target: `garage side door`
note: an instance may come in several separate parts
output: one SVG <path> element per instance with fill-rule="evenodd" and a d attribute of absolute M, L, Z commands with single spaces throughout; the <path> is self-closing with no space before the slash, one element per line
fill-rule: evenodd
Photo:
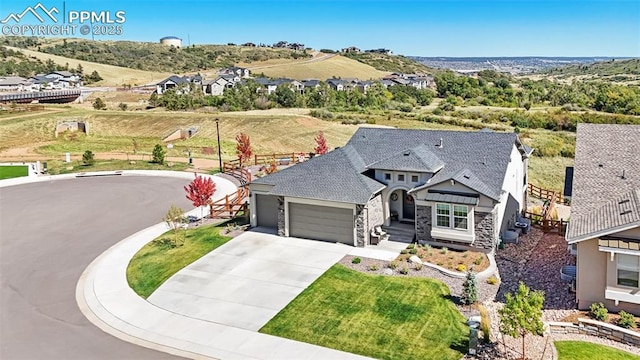
<path fill-rule="evenodd" d="M 277 228 L 278 222 L 278 206 L 277 197 L 272 195 L 264 195 L 256 194 L 257 212 L 256 211 L 257 219 L 257 225 L 260 226 L 273 228 Z"/>
<path fill-rule="evenodd" d="M 295 203 L 289 203 L 288 211 L 289 215 L 289 235 L 293 237 L 297 237 L 310 239 L 344 243 L 350 245 L 354 245 L 354 223 L 353 210 Z"/>

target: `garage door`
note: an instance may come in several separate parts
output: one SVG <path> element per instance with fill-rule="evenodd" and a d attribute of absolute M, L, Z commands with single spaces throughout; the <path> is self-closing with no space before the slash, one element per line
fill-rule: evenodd
<path fill-rule="evenodd" d="M 278 206 L 277 197 L 272 195 L 264 195 L 256 194 L 256 198 L 257 206 L 256 204 L 257 225 L 260 226 L 273 228 L 277 228 L 278 220 Z"/>
<path fill-rule="evenodd" d="M 354 245 L 354 218 L 352 209 L 346 209 L 311 205 L 294 203 L 289 203 L 288 211 L 289 215 L 289 235 L 293 237 L 298 237 L 310 239 L 344 243 L 350 245 Z"/>

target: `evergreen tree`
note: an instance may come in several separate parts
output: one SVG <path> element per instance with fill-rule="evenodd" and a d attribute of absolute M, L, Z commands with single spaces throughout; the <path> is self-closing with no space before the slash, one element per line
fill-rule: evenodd
<path fill-rule="evenodd" d="M 461 302 L 466 305 L 471 305 L 477 301 L 477 286 L 476 277 L 474 271 L 470 270 L 467 274 L 466 278 L 463 284 L 463 291 L 461 297 Z"/>
<path fill-rule="evenodd" d="M 163 148 L 160 144 L 156 144 L 153 150 L 152 154 L 153 158 L 153 162 L 161 165 L 164 164 L 165 152 Z"/>

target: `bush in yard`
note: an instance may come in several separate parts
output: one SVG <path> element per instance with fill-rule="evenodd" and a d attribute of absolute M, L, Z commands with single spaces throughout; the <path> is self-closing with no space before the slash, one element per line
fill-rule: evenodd
<path fill-rule="evenodd" d="M 480 265 L 482 262 L 483 258 L 484 257 L 480 256 L 479 257 L 475 259 L 473 263 L 476 265 Z"/>
<path fill-rule="evenodd" d="M 407 247 L 407 249 L 413 249 L 415 248 L 415 244 L 411 243 L 413 244 L 409 244 Z"/>
<path fill-rule="evenodd" d="M 405 266 L 399 270 L 400 273 L 404 275 L 408 274 L 409 271 L 408 267 Z"/>
<path fill-rule="evenodd" d="M 400 252 L 400 254 L 407 254 L 408 252 L 408 250 L 406 249 L 402 249 Z"/>
<path fill-rule="evenodd" d="M 468 271 L 467 275 L 463 284 L 463 290 L 460 298 L 462 303 L 466 305 L 471 305 L 477 301 L 477 285 L 475 273 L 472 271 Z"/>
<path fill-rule="evenodd" d="M 442 247 L 444 248 L 441 248 L 440 252 L 442 253 L 440 254 L 444 254 L 446 255 L 448 251 L 448 248 L 447 247 Z"/>
<path fill-rule="evenodd" d="M 351 262 L 353 263 L 351 264 L 359 264 L 361 261 L 362 260 L 358 257 L 354 257 L 356 258 L 353 258 Z"/>
<path fill-rule="evenodd" d="M 398 262 L 394 260 L 395 261 L 391 261 L 388 266 L 392 269 L 396 269 L 397 268 L 399 264 Z"/>
<path fill-rule="evenodd" d="M 409 250 L 409 253 L 412 254 L 417 254 L 417 249 L 413 248 Z"/>
<path fill-rule="evenodd" d="M 418 271 L 422 270 L 423 266 L 424 265 L 420 263 L 416 263 L 414 266 L 414 268 L 417 272 Z"/>
<path fill-rule="evenodd" d="M 461 272 L 465 272 L 467 270 L 465 265 L 463 264 L 459 264 L 456 268 L 457 271 Z"/>
<path fill-rule="evenodd" d="M 91 150 L 86 150 L 88 151 L 85 151 L 82 157 L 83 161 L 84 164 L 88 166 L 94 165 L 95 163 L 94 155 Z"/>
<path fill-rule="evenodd" d="M 123 102 L 119 103 L 118 108 L 123 111 L 126 111 L 128 109 L 128 105 L 125 103 L 121 103 Z"/>
<path fill-rule="evenodd" d="M 490 341 L 491 327 L 491 319 L 488 312 L 487 308 L 483 305 L 479 305 L 479 310 L 481 318 L 480 329 L 483 333 L 483 339 L 485 343 L 489 343 Z"/>
<path fill-rule="evenodd" d="M 493 285 L 497 285 L 499 281 L 498 280 L 495 276 L 492 276 L 490 277 L 486 280 L 487 284 Z"/>
<path fill-rule="evenodd" d="M 636 324 L 635 319 L 633 315 L 624 311 L 620 311 L 619 314 L 620 317 L 618 321 L 618 326 L 628 329 L 632 328 L 636 328 Z"/>
<path fill-rule="evenodd" d="M 606 321 L 608 313 L 608 311 L 605 306 L 601 303 L 593 303 L 590 307 L 590 309 L 589 316 L 596 320 L 601 321 Z"/>
<path fill-rule="evenodd" d="M 152 152 L 152 156 L 153 158 L 152 162 L 155 163 L 160 164 L 160 165 L 164 164 L 165 155 L 165 151 L 161 145 L 160 144 L 156 144 Z"/>
<path fill-rule="evenodd" d="M 372 265 L 368 265 L 367 268 L 370 271 L 375 271 L 379 270 L 379 266 L 376 264 L 370 264 Z"/>
<path fill-rule="evenodd" d="M 93 105 L 92 103 L 94 109 L 99 110 L 104 110 L 106 109 L 106 105 L 102 99 L 98 97 L 94 100 Z"/>

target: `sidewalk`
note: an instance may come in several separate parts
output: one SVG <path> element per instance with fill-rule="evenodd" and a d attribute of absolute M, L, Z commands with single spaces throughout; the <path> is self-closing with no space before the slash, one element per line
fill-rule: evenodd
<path fill-rule="evenodd" d="M 126 278 L 126 269 L 130 260 L 139 249 L 151 240 L 166 231 L 166 225 L 162 223 L 143 230 L 116 244 L 93 261 L 81 276 L 76 289 L 76 299 L 83 314 L 93 323 L 104 331 L 123 340 L 142 346 L 190 358 L 247 359 L 366 359 L 361 356 L 225 325 L 181 315 L 162 309 L 139 297 L 128 285 Z M 223 189 L 218 196 L 236 189 Z M 222 186 L 217 184 L 219 191 Z"/>

